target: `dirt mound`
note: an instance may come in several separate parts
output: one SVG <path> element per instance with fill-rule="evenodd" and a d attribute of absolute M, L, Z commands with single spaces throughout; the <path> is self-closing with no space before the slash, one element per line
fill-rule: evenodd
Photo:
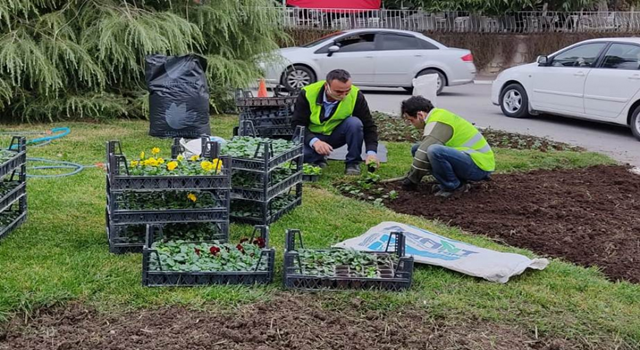
<path fill-rule="evenodd" d="M 568 170 L 544 170 L 504 175 L 494 175 L 492 181 L 474 184 L 468 193 L 457 194 L 447 199 L 435 197 L 430 191 L 432 186 L 422 186 L 418 192 L 404 192 L 398 183 L 385 185 L 387 190 L 396 190 L 400 196 L 394 201 L 386 201 L 385 205 L 398 212 L 440 220 L 472 232 L 491 236 L 510 245 L 529 249 L 541 255 L 561 258 L 585 266 L 598 266 L 613 280 L 624 280 L 640 283 L 640 177 L 621 166 L 595 166 L 587 168 Z"/>
<path fill-rule="evenodd" d="M 502 349 L 507 350 L 530 349 L 587 349 L 586 344 L 573 344 L 567 340 L 534 339 L 533 335 L 517 327 L 476 322 L 469 324 L 458 323 L 451 325 L 431 320 L 421 311 L 383 313 L 357 311 L 360 300 L 356 299 L 344 310 L 325 310 L 319 305 L 323 299 L 312 296 L 283 293 L 274 300 L 244 307 L 233 312 L 215 313 L 188 310 L 179 306 L 152 311 L 132 312 L 116 316 L 102 316 L 79 305 L 44 311 L 26 326 L 21 325 L 22 319 L 16 319 L 0 337 L 0 349 L 49 350 L 99 349 L 103 350 L 128 349 L 198 350 L 205 349 L 364 349 Z"/>

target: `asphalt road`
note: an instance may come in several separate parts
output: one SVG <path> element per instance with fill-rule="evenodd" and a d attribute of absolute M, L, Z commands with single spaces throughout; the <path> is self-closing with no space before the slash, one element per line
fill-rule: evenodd
<path fill-rule="evenodd" d="M 442 94 L 436 98 L 436 106 L 447 109 L 480 126 L 543 137 L 580 146 L 593 151 L 604 153 L 621 162 L 640 167 L 640 142 L 633 137 L 629 128 L 553 116 L 539 116 L 528 119 L 515 119 L 505 117 L 501 112 L 499 107 L 491 104 L 490 97 L 490 85 L 480 84 L 471 84 L 456 87 L 446 88 Z M 362 88 L 371 109 L 393 114 L 399 115 L 401 101 L 410 97 L 408 93 L 401 89 L 390 89 Z"/>

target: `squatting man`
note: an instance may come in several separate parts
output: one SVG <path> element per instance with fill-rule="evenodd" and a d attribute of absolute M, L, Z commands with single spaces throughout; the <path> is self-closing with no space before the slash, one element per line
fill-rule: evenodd
<path fill-rule="evenodd" d="M 463 192 L 468 190 L 468 181 L 477 181 L 488 180 L 495 169 L 495 160 L 493 151 L 483 135 L 468 121 L 445 109 L 435 108 L 430 101 L 421 96 L 414 96 L 402 102 L 401 109 L 402 116 L 407 119 L 414 127 L 424 130 L 422 140 L 411 148 L 411 152 L 414 158 L 411 168 L 401 184 L 404 190 L 416 190 L 425 175 L 432 175 L 439 183 L 433 187 L 436 196 L 448 197 L 457 192 Z"/>

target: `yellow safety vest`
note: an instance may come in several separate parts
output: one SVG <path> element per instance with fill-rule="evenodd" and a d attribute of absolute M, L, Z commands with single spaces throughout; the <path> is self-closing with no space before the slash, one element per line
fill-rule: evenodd
<path fill-rule="evenodd" d="M 323 122 L 320 122 L 320 116 L 322 105 L 318 105 L 317 102 L 318 97 L 326 81 L 322 80 L 304 87 L 306 97 L 309 103 L 311 113 L 310 118 L 309 130 L 312 132 L 317 134 L 330 135 L 335 128 L 345 119 L 351 116 L 353 113 L 359 89 L 355 86 L 352 87 L 348 95 L 343 100 L 339 102 L 332 116 Z"/>
<path fill-rule="evenodd" d="M 436 122 L 440 122 L 453 128 L 453 135 L 449 141 L 445 145 L 445 146 L 454 148 L 470 155 L 475 164 L 481 169 L 485 171 L 495 171 L 495 159 L 493 151 L 484 137 L 471 123 L 447 110 L 435 108 L 430 114 L 425 123 Z"/>

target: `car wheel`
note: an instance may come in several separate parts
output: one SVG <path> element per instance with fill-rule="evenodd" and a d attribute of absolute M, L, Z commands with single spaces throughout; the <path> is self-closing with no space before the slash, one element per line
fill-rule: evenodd
<path fill-rule="evenodd" d="M 444 74 L 437 70 L 433 69 L 426 69 L 418 73 L 417 77 L 429 74 L 436 74 L 438 75 L 436 95 L 440 95 L 443 90 L 444 87 L 447 83 L 446 76 L 445 78 Z"/>
<path fill-rule="evenodd" d="M 630 127 L 631 127 L 633 135 L 640 141 L 640 106 L 637 106 L 632 115 Z"/>
<path fill-rule="evenodd" d="M 316 81 L 315 75 L 309 68 L 302 66 L 290 66 L 285 72 L 283 78 L 283 84 L 285 88 L 290 92 L 296 91 Z"/>
<path fill-rule="evenodd" d="M 502 112 L 508 117 L 517 118 L 524 118 L 529 116 L 528 105 L 528 97 L 524 88 L 518 84 L 510 84 L 502 90 L 499 101 Z"/>

